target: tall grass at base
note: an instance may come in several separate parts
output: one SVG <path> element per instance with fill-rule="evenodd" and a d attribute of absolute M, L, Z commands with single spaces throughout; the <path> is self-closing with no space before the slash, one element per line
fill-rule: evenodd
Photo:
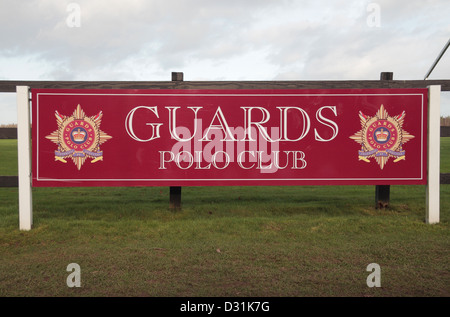
<path fill-rule="evenodd" d="M 177 212 L 168 209 L 168 188 L 122 188 L 34 189 L 34 228 L 28 232 L 18 231 L 16 189 L 0 189 L 0 198 L 9 207 L 0 207 L 0 296 L 296 296 L 449 296 L 449 207 L 450 187 L 442 187 L 441 194 L 443 200 L 440 224 L 430 225 L 424 223 L 424 186 L 394 186 L 391 193 L 392 207 L 383 211 L 373 209 L 373 187 L 327 187 L 281 187 L 233 188 L 194 187 L 183 189 L 183 209 Z M 368 288 L 366 266 L 371 263 L 378 263 L 382 271 L 382 288 Z M 78 263 L 81 268 L 82 287 L 77 290 L 66 285 L 68 263 Z"/>

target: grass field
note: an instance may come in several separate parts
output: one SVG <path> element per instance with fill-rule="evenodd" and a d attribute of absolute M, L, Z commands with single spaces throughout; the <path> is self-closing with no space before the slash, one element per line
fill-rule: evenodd
<path fill-rule="evenodd" d="M 450 173 L 450 137 L 441 138 L 440 161 L 441 163 L 440 165 L 441 173 Z"/>
<path fill-rule="evenodd" d="M 17 152 L 17 140 L 13 139 L 14 140 L 8 139 L 0 139 L 0 176 L 11 176 L 18 175 Z"/>
<path fill-rule="evenodd" d="M 183 208 L 179 211 L 168 210 L 169 189 L 157 187 L 112 188 L 33 188 L 34 224 L 32 231 L 18 231 L 17 188 L 0 188 L 0 297 L 21 296 L 179 296 L 237 296 L 276 297 L 333 296 L 406 297 L 419 296 L 434 297 L 450 295 L 449 249 L 450 245 L 450 185 L 441 185 L 441 222 L 434 225 L 425 224 L 425 186 L 391 186 L 391 206 L 385 210 L 374 210 L 374 186 L 234 187 L 183 187 Z M 15 142 L 0 139 L 0 176 L 17 174 Z M 69 274 L 66 269 L 71 262 L 81 266 L 81 288 L 69 288 L 65 282 Z M 378 263 L 381 269 L 381 287 L 368 288 L 366 281 L 369 274 L 365 268 L 371 263 Z M 441 138 L 441 172 L 450 172 L 450 138 Z"/>

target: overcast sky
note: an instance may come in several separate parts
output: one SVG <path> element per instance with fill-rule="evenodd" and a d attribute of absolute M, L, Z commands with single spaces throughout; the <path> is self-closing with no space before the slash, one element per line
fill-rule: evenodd
<path fill-rule="evenodd" d="M 0 80 L 123 80 L 170 81 L 172 71 L 183 72 L 185 81 L 211 80 L 377 80 L 383 71 L 394 72 L 394 79 L 402 80 L 423 79 L 425 75 L 450 37 L 450 0 L 382 0 L 376 1 L 352 0 L 312 1 L 280 0 L 91 0 L 74 1 L 52 0 L 0 0 Z M 15 94 L 0 94 L 0 124 L 17 123 Z M 450 48 L 434 70 L 429 79 L 450 79 Z M 442 115 L 450 115 L 449 93 L 442 93 L 441 111 Z"/>

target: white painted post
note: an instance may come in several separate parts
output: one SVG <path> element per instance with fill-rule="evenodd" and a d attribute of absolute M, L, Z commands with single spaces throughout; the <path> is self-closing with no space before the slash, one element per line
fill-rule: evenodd
<path fill-rule="evenodd" d="M 426 210 L 426 223 L 431 224 L 439 223 L 440 211 L 440 99 L 441 85 L 433 85 L 428 87 L 428 96 L 429 100 L 428 111 L 428 160 L 427 158 L 428 166 L 428 180 L 426 198 L 427 209 Z"/>
<path fill-rule="evenodd" d="M 29 90 L 29 87 L 25 86 L 17 86 L 16 89 L 17 109 L 18 117 L 17 136 L 18 140 L 18 170 L 19 200 L 19 230 L 31 230 L 33 221 L 32 214 L 32 198 L 31 175 L 30 126 Z"/>

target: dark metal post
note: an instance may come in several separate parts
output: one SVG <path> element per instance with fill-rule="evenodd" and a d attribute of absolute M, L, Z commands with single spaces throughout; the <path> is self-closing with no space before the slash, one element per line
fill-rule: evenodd
<path fill-rule="evenodd" d="M 375 196 L 375 208 L 377 209 L 381 209 L 386 208 L 389 206 L 390 198 L 390 185 L 376 185 Z M 393 80 L 393 73 L 391 72 L 382 72 L 380 75 L 380 80 Z"/>
<path fill-rule="evenodd" d="M 169 205 L 171 209 L 180 209 L 181 207 L 181 191 L 182 187 L 178 186 L 171 186 L 170 189 L 170 198 Z"/>
<path fill-rule="evenodd" d="M 180 209 L 181 207 L 181 191 L 182 187 L 180 186 L 171 186 L 170 188 L 170 192 L 169 205 L 171 209 Z M 181 72 L 172 72 L 172 81 L 183 81 L 183 73 Z"/>
<path fill-rule="evenodd" d="M 183 81 L 183 72 L 172 72 L 172 81 Z"/>

